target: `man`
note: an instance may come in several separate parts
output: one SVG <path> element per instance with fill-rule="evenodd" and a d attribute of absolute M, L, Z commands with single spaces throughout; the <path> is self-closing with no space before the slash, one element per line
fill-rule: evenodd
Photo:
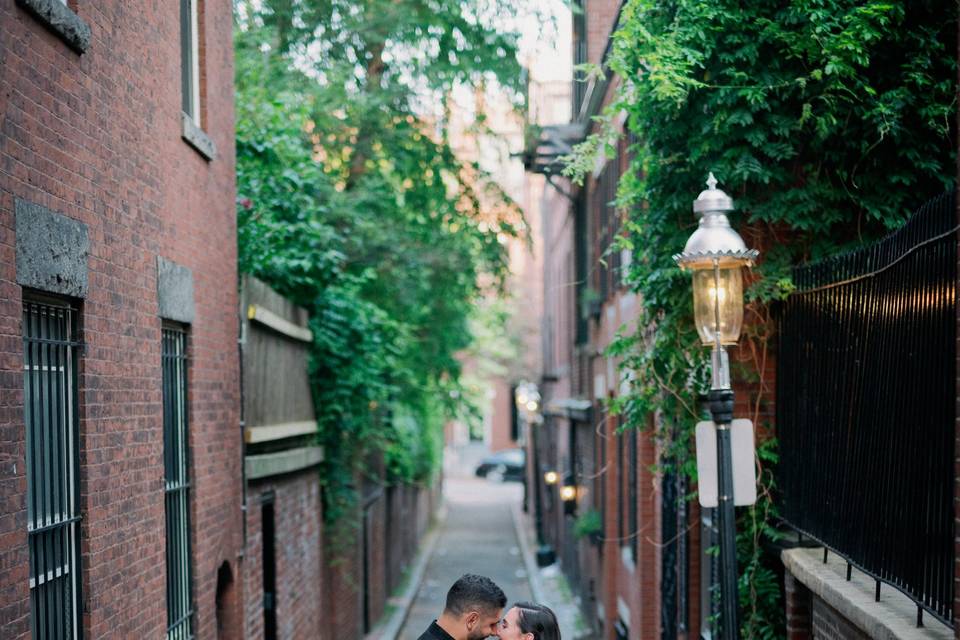
<path fill-rule="evenodd" d="M 505 594 L 493 581 L 486 577 L 472 574 L 466 574 L 456 581 L 448 592 L 444 609 L 439 618 L 434 621 L 418 640 L 481 640 L 497 634 L 497 628 L 506 600 Z"/>

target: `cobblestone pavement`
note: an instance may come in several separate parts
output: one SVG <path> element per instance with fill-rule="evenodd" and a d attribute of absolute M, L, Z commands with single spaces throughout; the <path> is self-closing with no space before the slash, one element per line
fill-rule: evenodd
<path fill-rule="evenodd" d="M 473 469 L 483 450 L 472 447 L 458 453 L 448 454 L 444 489 L 446 514 L 439 527 L 437 540 L 418 592 L 413 602 L 405 623 L 397 637 L 401 640 L 415 640 L 440 613 L 450 586 L 464 573 L 475 573 L 488 576 L 504 590 L 509 602 L 533 598 L 511 510 L 522 501 L 523 484 L 508 482 L 504 483 L 473 477 Z"/>

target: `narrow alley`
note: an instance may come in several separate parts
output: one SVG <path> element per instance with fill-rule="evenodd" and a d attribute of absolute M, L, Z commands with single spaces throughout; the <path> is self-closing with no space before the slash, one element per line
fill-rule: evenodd
<path fill-rule="evenodd" d="M 475 573 L 488 576 L 504 590 L 509 602 L 532 599 L 532 593 L 519 542 L 512 512 L 522 501 L 523 484 L 514 482 L 499 482 L 474 476 L 474 468 L 486 451 L 482 445 L 471 445 L 462 449 L 447 461 L 444 492 L 445 500 L 445 514 L 438 525 L 437 538 L 418 591 L 398 639 L 415 640 L 441 612 L 449 587 L 464 573 Z"/>
<path fill-rule="evenodd" d="M 710 640 L 960 640 L 960 0 L 849 0 L 718 2 L 682 0 L 0 0 L 0 640 L 418 640 L 434 621 L 450 640 Z"/>

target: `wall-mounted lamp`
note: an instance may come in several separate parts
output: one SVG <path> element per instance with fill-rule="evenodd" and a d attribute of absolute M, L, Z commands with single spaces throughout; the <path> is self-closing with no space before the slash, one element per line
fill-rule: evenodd
<path fill-rule="evenodd" d="M 559 474 L 553 470 L 549 470 L 544 473 L 544 480 L 545 484 L 549 486 L 556 485 L 559 480 Z"/>
<path fill-rule="evenodd" d="M 569 474 L 564 477 L 559 493 L 564 507 L 564 513 L 567 515 L 572 515 L 576 512 L 577 498 L 577 488 L 572 474 Z"/>

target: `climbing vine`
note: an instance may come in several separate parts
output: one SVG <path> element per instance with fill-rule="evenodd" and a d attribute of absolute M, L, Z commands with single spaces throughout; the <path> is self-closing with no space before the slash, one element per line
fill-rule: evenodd
<path fill-rule="evenodd" d="M 310 312 L 313 342 L 310 374 L 320 433 L 326 456 L 320 470 L 327 524 L 355 521 L 359 492 L 365 483 L 432 483 L 440 465 L 443 422 L 466 412 L 459 357 L 472 343 L 476 303 L 500 291 L 508 270 L 507 240 L 524 234 L 519 210 L 478 165 L 457 158 L 449 141 L 450 97 L 458 87 L 496 82 L 505 96 L 522 108 L 521 75 L 516 56 L 517 33 L 494 25 L 494 18 L 506 20 L 520 10 L 515 2 L 394 2 L 382 0 L 235 0 L 238 225 L 240 269 L 259 277 Z M 348 529 L 329 539 L 354 542 Z"/>
<path fill-rule="evenodd" d="M 623 331 L 609 349 L 633 375 L 632 389 L 615 404 L 634 428 L 644 428 L 650 415 L 659 415 L 653 427 L 667 453 L 687 474 L 695 475 L 692 428 L 703 415 L 699 400 L 709 387 L 705 355 L 693 325 L 689 277 L 675 266 L 670 255 L 681 250 L 695 223 L 690 205 L 711 170 L 739 206 L 731 222 L 762 255 L 748 279 L 744 335 L 732 358 L 737 386 L 748 391 L 748 407 L 757 429 L 760 499 L 737 515 L 743 638 L 783 637 L 783 608 L 775 575 L 763 552 L 763 540 L 777 537 L 774 467 L 778 456 L 772 414 L 774 396 L 768 369 L 774 358 L 773 305 L 791 292 L 790 267 L 836 253 L 897 227 L 921 203 L 945 190 L 955 175 L 956 54 L 957 4 L 951 1 L 812 0 L 766 1 L 631 0 L 624 5 L 609 60 L 609 71 L 619 78 L 614 100 L 599 118 L 594 132 L 569 160 L 568 175 L 579 181 L 596 166 L 599 155 L 613 156 L 621 113 L 633 138 L 631 169 L 621 178 L 616 202 L 629 213 L 620 246 L 634 253 L 627 279 L 643 300 L 637 332 Z"/>

